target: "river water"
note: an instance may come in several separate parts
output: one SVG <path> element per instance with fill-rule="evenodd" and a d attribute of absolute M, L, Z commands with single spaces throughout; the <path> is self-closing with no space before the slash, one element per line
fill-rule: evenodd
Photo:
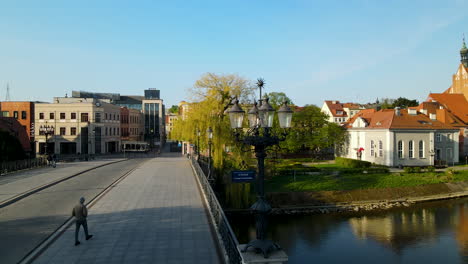
<path fill-rule="evenodd" d="M 304 263 L 376 263 L 380 264 L 391 263 L 440 263 L 445 264 L 468 263 L 468 197 L 467 199 L 449 200 L 419 204 L 411 207 L 377 212 L 315 215 L 299 216 L 270 216 L 268 237 L 279 244 L 286 252 L 289 257 L 289 264 Z M 253 217 L 239 216 L 229 216 L 231 225 L 240 243 L 244 244 L 255 238 L 255 230 Z"/>

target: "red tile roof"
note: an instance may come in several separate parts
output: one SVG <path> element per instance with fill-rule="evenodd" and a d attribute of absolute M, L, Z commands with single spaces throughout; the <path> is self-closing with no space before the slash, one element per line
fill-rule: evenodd
<path fill-rule="evenodd" d="M 430 93 L 427 101 L 431 102 L 432 101 L 436 101 L 440 103 L 443 107 L 447 109 L 460 119 L 466 124 L 468 124 L 468 102 L 463 94 L 448 94 L 444 93 L 440 94 L 434 93 Z"/>
<path fill-rule="evenodd" d="M 373 109 L 365 109 L 367 110 L 362 110 L 354 117 L 348 122 L 347 127 L 351 128 L 353 123 L 356 119 L 360 117 L 366 120 L 368 124 L 365 128 L 372 129 L 458 129 L 454 127 L 436 120 L 432 120 L 424 114 L 417 112 L 413 116 L 412 114 L 408 114 L 408 110 L 404 109 L 400 110 L 400 115 L 397 115 L 394 109 L 387 109 L 381 110 L 377 112 L 372 112 Z"/>

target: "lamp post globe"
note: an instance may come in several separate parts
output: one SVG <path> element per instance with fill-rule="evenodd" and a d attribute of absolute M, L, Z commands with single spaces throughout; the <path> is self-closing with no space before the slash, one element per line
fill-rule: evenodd
<path fill-rule="evenodd" d="M 259 126 L 259 111 L 257 107 L 257 102 L 254 102 L 254 103 L 253 107 L 249 110 L 248 114 L 249 126 L 251 128 L 255 128 L 258 124 Z"/>
<path fill-rule="evenodd" d="M 291 108 L 288 106 L 286 101 L 284 101 L 282 105 L 278 111 L 278 114 L 279 124 L 281 128 L 290 128 L 291 126 L 292 116 L 293 112 Z"/>
<path fill-rule="evenodd" d="M 266 98 L 262 103 L 262 104 L 258 110 L 259 112 L 259 116 L 260 122 L 261 127 L 266 128 L 270 128 L 273 126 L 273 122 L 275 111 L 273 107 L 269 104 L 269 98 Z"/>

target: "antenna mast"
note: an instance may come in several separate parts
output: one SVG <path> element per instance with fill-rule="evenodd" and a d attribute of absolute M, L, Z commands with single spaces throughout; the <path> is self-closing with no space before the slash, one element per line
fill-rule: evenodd
<path fill-rule="evenodd" d="M 6 96 L 5 101 L 9 101 L 11 100 L 10 95 L 10 90 L 9 83 L 7 83 L 6 92 Z"/>

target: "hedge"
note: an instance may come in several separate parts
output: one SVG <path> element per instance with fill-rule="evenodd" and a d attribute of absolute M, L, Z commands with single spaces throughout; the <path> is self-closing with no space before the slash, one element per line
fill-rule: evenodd
<path fill-rule="evenodd" d="M 371 166 L 371 162 L 364 161 L 360 160 L 351 159 L 339 157 L 336 157 L 335 162 L 336 165 L 347 168 L 368 168 Z"/>

